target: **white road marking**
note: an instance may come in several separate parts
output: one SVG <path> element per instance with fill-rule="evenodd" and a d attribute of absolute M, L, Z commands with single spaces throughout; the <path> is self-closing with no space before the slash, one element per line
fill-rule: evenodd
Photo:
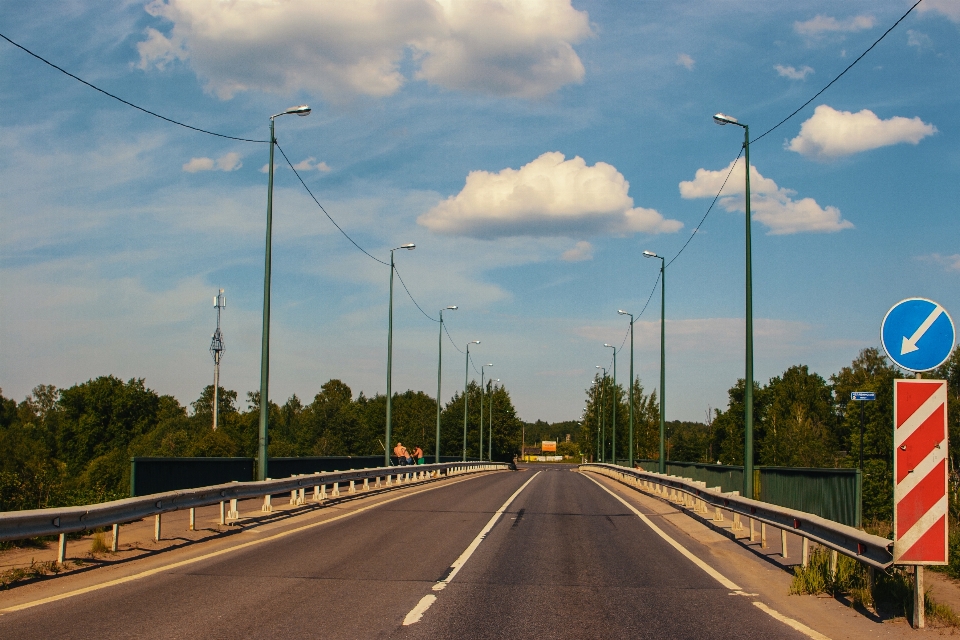
<path fill-rule="evenodd" d="M 656 533 L 667 542 L 695 564 L 723 585 L 733 591 L 730 595 L 747 596 L 747 597 L 760 595 L 744 592 L 732 582 L 681 545 L 650 521 L 650 519 L 630 504 L 588 474 L 580 474 L 592 481 L 627 507 Z M 814 640 L 831 640 L 827 637 L 810 628 L 798 621 L 788 617 L 772 609 L 762 602 L 753 600 L 752 604 L 772 617 Z"/>
<path fill-rule="evenodd" d="M 318 522 L 309 524 L 270 536 L 173 563 L 131 575 L 33 601 L 7 607 L 0 609 L 0 615 L 14 612 L 53 602 L 137 580 L 246 548 L 265 543 L 296 533 L 343 519 L 383 505 L 421 493 L 472 479 L 481 476 L 471 476 L 445 483 L 432 485 L 417 491 L 398 496 L 340 515 Z"/>
<path fill-rule="evenodd" d="M 469 559 L 492 528 L 510 505 L 519 495 L 542 471 L 538 471 L 510 496 L 491 518 L 471 543 L 450 567 L 444 577 L 437 581 L 432 587 L 432 591 L 442 591 L 453 579 Z M 404 618 L 403 625 L 407 626 L 419 622 L 425 612 L 437 599 L 437 595 L 429 594 L 422 598 L 416 606 Z"/>
<path fill-rule="evenodd" d="M 779 621 L 814 640 L 830 640 L 828 637 L 808 627 L 807 626 L 772 609 L 763 603 L 755 600 L 753 604 L 759 609 Z"/>
<path fill-rule="evenodd" d="M 592 481 L 628 508 L 665 541 L 696 565 L 726 588 L 732 591 L 742 591 L 740 587 L 714 569 L 677 542 L 658 527 L 646 516 L 625 500 L 587 474 L 580 474 Z"/>

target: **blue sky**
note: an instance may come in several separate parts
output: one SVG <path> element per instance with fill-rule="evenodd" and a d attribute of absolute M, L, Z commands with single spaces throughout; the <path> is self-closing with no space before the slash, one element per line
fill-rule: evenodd
<path fill-rule="evenodd" d="M 469 339 L 483 341 L 471 353 L 507 386 L 524 420 L 577 418 L 595 366 L 611 361 L 603 342 L 622 344 L 628 325 L 616 309 L 640 312 L 655 282 L 659 261 L 642 259 L 644 248 L 672 258 L 697 226 L 740 147 L 742 131 L 710 120 L 718 110 L 749 124 L 756 138 L 819 91 L 907 10 L 909 2 L 604 2 L 559 0 L 467 2 L 444 0 L 284 3 L 169 0 L 156 2 L 7 4 L 0 33 L 104 89 L 173 119 L 237 137 L 265 139 L 270 115 L 296 104 L 311 104 L 311 116 L 277 118 L 278 142 L 327 210 L 363 248 L 386 261 L 391 247 L 414 241 L 418 249 L 396 255 L 399 272 L 426 313 L 457 304 L 444 318 L 460 350 Z M 189 403 L 212 378 L 209 342 L 216 321 L 211 297 L 225 288 L 223 385 L 243 393 L 258 388 L 267 146 L 212 137 L 168 124 L 109 99 L 0 41 L 4 119 L 0 129 L 0 388 L 19 400 L 39 383 L 67 386 L 103 374 L 146 378 L 148 386 Z M 934 298 L 956 317 L 960 290 L 960 125 L 955 115 L 960 97 L 960 1 L 926 0 L 843 78 L 788 122 L 751 146 L 757 379 L 765 380 L 798 363 L 827 376 L 879 341 L 879 321 L 894 302 L 914 295 Z M 325 218 L 287 167 L 278 165 L 275 190 L 271 398 L 281 402 L 295 392 L 306 402 L 332 376 L 369 395 L 385 390 L 388 269 L 354 249 Z M 689 246 L 667 271 L 667 414 L 669 419 L 703 419 L 707 407 L 725 407 L 727 390 L 743 372 L 743 159 L 723 196 Z M 393 387 L 435 393 L 437 329 L 411 302 L 396 283 Z M 659 291 L 636 324 L 636 368 L 648 390 L 659 378 Z M 464 358 L 444 340 L 444 397 L 463 386 Z M 627 379 L 629 343 L 618 357 L 618 378 Z"/>

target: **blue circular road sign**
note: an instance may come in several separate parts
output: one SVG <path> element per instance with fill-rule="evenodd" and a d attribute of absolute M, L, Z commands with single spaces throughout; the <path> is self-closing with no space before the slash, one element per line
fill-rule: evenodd
<path fill-rule="evenodd" d="M 881 339 L 882 345 L 888 356 L 895 364 L 908 371 L 919 372 L 931 370 L 943 364 L 950 355 L 955 341 L 955 328 L 952 320 L 944 308 L 936 302 L 922 298 L 910 298 L 897 303 L 887 313 L 881 326 Z"/>

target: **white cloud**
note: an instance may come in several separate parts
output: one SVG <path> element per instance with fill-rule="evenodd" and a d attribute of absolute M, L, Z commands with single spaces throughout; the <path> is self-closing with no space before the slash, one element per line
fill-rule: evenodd
<path fill-rule="evenodd" d="M 907 31 L 908 36 L 907 41 L 908 46 L 915 47 L 918 49 L 927 49 L 932 48 L 932 39 L 927 35 L 921 32 L 912 29 Z"/>
<path fill-rule="evenodd" d="M 827 160 L 881 147 L 902 143 L 918 144 L 921 139 L 938 131 L 934 125 L 925 123 L 919 118 L 893 117 L 883 121 L 871 111 L 865 109 L 857 113 L 836 110 L 826 105 L 820 105 L 814 110 L 814 115 L 801 125 L 800 134 L 786 145 L 787 149 L 815 159 Z"/>
<path fill-rule="evenodd" d="M 592 35 L 587 13 L 573 9 L 570 0 L 489 0 L 483 3 L 466 0 L 319 0 L 311 2 L 212 2 L 208 0 L 152 0 L 146 11 L 174 23 L 167 36 L 149 28 L 146 39 L 138 44 L 141 68 L 163 67 L 175 60 L 187 60 L 209 89 L 226 100 L 238 92 L 252 89 L 278 93 L 315 92 L 329 100 L 342 102 L 359 95 L 378 97 L 394 94 L 406 80 L 399 67 L 412 51 L 416 78 L 451 89 L 530 98 L 546 95 L 565 85 L 581 81 L 585 70 L 572 46 Z"/>
<path fill-rule="evenodd" d="M 760 175 L 755 166 L 751 165 L 751 210 L 753 219 L 767 227 L 770 235 L 784 235 L 805 232 L 834 232 L 854 227 L 852 223 L 842 219 L 839 209 L 832 206 L 822 207 L 811 197 L 794 200 L 795 191 L 779 187 L 773 180 Z M 719 202 L 728 211 L 743 211 L 745 204 L 745 175 L 744 164 L 737 160 L 718 172 L 698 168 L 694 180 L 681 182 L 679 186 L 681 197 L 686 199 L 701 198 L 714 198 L 720 190 L 729 172 L 730 176 L 723 188 Z"/>
<path fill-rule="evenodd" d="M 679 53 L 677 57 L 676 64 L 684 67 L 688 69 L 688 70 L 692 70 L 695 65 L 695 62 L 693 58 L 687 54 L 683 53 Z"/>
<path fill-rule="evenodd" d="M 960 271 L 960 254 L 954 254 L 945 256 L 938 253 L 934 253 L 932 254 L 918 257 L 919 260 L 940 265 L 949 271 Z"/>
<path fill-rule="evenodd" d="M 205 157 L 198 157 L 192 158 L 182 166 L 182 170 L 188 172 L 193 173 L 203 171 L 210 171 L 215 169 L 227 172 L 234 171 L 242 167 L 242 163 L 240 160 L 240 154 L 235 152 L 230 152 L 215 160 Z"/>
<path fill-rule="evenodd" d="M 567 250 L 561 255 L 561 259 L 568 262 L 574 262 L 592 260 L 593 258 L 593 247 L 589 242 L 583 241 L 578 241 L 574 247 Z"/>
<path fill-rule="evenodd" d="M 292 166 L 298 171 L 304 171 L 315 170 L 326 173 L 332 170 L 325 162 L 316 163 L 316 158 L 311 156 Z M 261 171 L 265 173 L 269 166 L 268 162 Z"/>
<path fill-rule="evenodd" d="M 784 66 L 779 64 L 774 67 L 780 76 L 795 80 L 804 80 L 806 76 L 814 73 L 814 69 L 809 66 L 805 66 L 798 70 L 792 66 Z"/>
<path fill-rule="evenodd" d="M 960 23 L 960 3 L 956 0 L 926 0 L 918 6 L 918 11 L 923 12 L 930 11 L 940 13 L 950 20 L 954 22 Z"/>
<path fill-rule="evenodd" d="M 214 169 L 215 164 L 213 159 L 205 157 L 196 157 L 190 159 L 188 162 L 182 165 L 182 170 L 188 172 L 193 173 L 201 171 L 209 171 Z"/>
<path fill-rule="evenodd" d="M 621 235 L 639 232 L 653 233 L 674 232 L 684 226 L 679 221 L 666 219 L 655 210 L 633 206 L 633 200 L 628 194 L 629 184 L 613 165 L 598 161 L 592 168 L 580 156 L 567 160 L 561 152 L 548 152 L 518 169 L 507 168 L 495 173 L 480 170 L 470 172 L 460 193 L 441 202 L 418 218 L 417 222 L 436 233 L 488 239 L 515 236 L 577 236 L 609 234 Z"/>
<path fill-rule="evenodd" d="M 817 37 L 827 33 L 854 32 L 871 29 L 875 23 L 875 17 L 867 15 L 861 15 L 852 17 L 845 20 L 839 20 L 833 17 L 818 15 L 811 19 L 803 22 L 798 21 L 794 23 L 794 28 L 797 33 L 809 37 Z"/>

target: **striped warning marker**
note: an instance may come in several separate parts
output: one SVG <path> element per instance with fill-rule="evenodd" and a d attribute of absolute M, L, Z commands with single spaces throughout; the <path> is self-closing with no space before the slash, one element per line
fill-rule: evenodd
<path fill-rule="evenodd" d="M 913 379 L 894 380 L 894 444 L 895 448 L 894 461 L 894 562 L 902 564 L 947 564 L 947 510 L 948 506 L 947 491 L 948 474 L 947 463 L 947 389 L 945 381 Z"/>

